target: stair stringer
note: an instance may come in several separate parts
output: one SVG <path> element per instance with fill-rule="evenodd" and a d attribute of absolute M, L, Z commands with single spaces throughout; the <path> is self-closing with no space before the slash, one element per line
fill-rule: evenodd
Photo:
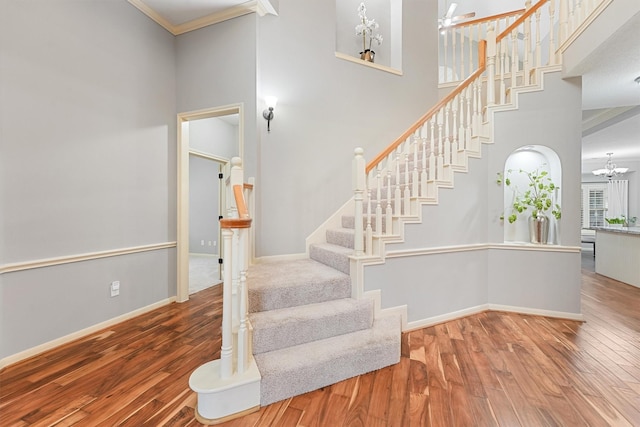
<path fill-rule="evenodd" d="M 435 195 L 431 198 L 411 197 L 411 215 L 399 215 L 393 217 L 393 231 L 398 230 L 397 234 L 383 236 L 373 235 L 373 255 L 358 256 L 354 255 L 350 256 L 350 273 L 352 280 L 352 297 L 357 298 L 368 298 L 374 300 L 374 317 L 378 318 L 390 315 L 400 315 L 402 322 L 402 330 L 405 331 L 416 328 L 408 323 L 408 306 L 404 305 L 382 308 L 382 290 L 364 290 L 364 267 L 372 265 L 378 265 L 386 263 L 387 244 L 399 244 L 405 242 L 405 224 L 422 224 L 422 205 L 437 205 L 440 188 L 454 190 L 454 173 L 452 173 L 450 182 L 435 182 Z M 562 65 L 543 66 L 533 71 L 533 84 L 512 89 L 509 102 L 501 105 L 488 105 L 486 109 L 481 134 L 472 137 L 478 147 L 478 151 L 464 156 L 464 167 L 452 169 L 452 172 L 469 173 L 469 158 L 482 158 L 482 144 L 494 144 L 494 131 L 493 126 L 495 113 L 519 109 L 519 98 L 520 94 L 540 91 L 544 90 L 544 74 L 555 72 L 562 72 Z M 451 319 L 490 309 L 489 304 L 485 307 L 477 307 L 464 310 L 459 313 L 451 313 Z M 423 322 L 411 322 L 420 324 L 416 327 L 424 327 Z M 395 258 L 403 255 L 394 254 Z"/>

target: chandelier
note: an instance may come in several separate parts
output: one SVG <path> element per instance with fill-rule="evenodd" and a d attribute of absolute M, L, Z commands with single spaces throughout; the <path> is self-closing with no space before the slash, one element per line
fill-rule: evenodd
<path fill-rule="evenodd" d="M 607 153 L 608 159 L 604 168 L 600 169 L 593 170 L 592 173 L 597 176 L 604 176 L 610 179 L 618 175 L 625 174 L 628 170 L 628 168 L 618 168 L 612 161 L 611 157 L 613 153 Z"/>

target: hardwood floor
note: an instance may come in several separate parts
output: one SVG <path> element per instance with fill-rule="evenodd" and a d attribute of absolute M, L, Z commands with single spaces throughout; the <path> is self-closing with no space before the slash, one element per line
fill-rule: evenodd
<path fill-rule="evenodd" d="M 583 311 L 586 323 L 499 312 L 486 312 L 402 335 L 402 361 L 396 365 L 262 408 L 259 412 L 220 425 L 231 426 L 620 426 L 640 425 L 640 289 L 594 274 L 588 255 L 583 257 Z M 198 365 L 219 356 L 220 286 L 196 293 L 188 303 L 173 304 L 7 368 L 0 372 L 0 426 L 143 426 L 200 426 L 194 419 L 195 394 L 188 388 L 188 377 Z"/>

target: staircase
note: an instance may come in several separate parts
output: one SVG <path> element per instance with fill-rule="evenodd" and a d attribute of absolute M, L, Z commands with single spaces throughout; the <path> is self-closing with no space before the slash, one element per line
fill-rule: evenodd
<path fill-rule="evenodd" d="M 542 7 L 548 5 L 548 21 L 554 23 L 554 0 L 540 0 L 498 35 L 491 25 L 486 32 L 487 40 L 478 42 L 479 67 L 385 150 L 369 163 L 365 165 L 362 149 L 356 149 L 354 161 L 354 197 L 307 239 L 308 258 L 259 263 L 234 274 L 234 311 L 237 305 L 242 320 L 243 298 L 247 299 L 251 358 L 236 363 L 249 372 L 254 361 L 259 373 L 259 404 L 263 406 L 304 393 L 399 362 L 401 329 L 406 328 L 406 311 L 394 309 L 380 310 L 380 292 L 364 292 L 363 270 L 366 265 L 384 263 L 388 245 L 403 241 L 406 223 L 422 223 L 422 206 L 438 204 L 439 188 L 454 188 L 454 175 L 471 170 L 470 159 L 482 157 L 482 145 L 493 143 L 493 115 L 497 112 L 518 108 L 519 93 L 538 91 L 544 89 L 544 73 L 560 71 L 560 45 L 581 28 L 579 22 L 569 22 L 567 1 L 561 0 L 558 36 L 545 39 L 547 56 L 544 62 L 541 56 L 540 19 Z M 255 409 L 253 400 L 232 411 L 224 408 L 211 411 L 202 407 L 208 396 L 204 390 L 199 392 L 198 412 L 205 421 L 219 420 Z M 518 36 L 521 31 L 529 35 L 524 38 L 530 45 L 521 56 Z M 241 401 L 244 396 L 235 389 L 227 391 Z M 234 321 L 234 330 L 241 330 L 245 323 Z M 258 393 L 253 376 L 251 392 Z M 241 388 L 244 383 L 240 372 L 237 382 Z M 599 14 L 607 0 L 594 9 Z M 581 15 L 589 17 L 591 11 L 583 11 Z M 231 380 L 223 386 L 232 389 Z M 236 332 L 238 342 L 243 334 Z"/>

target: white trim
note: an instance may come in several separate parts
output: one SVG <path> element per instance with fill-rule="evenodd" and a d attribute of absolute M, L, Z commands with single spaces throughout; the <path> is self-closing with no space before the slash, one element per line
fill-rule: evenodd
<path fill-rule="evenodd" d="M 420 320 L 409 322 L 407 324 L 407 328 L 402 331 L 404 332 L 411 331 L 424 328 L 429 327 L 450 321 L 461 318 L 480 313 L 488 310 L 488 304 L 484 304 L 468 308 Z"/>
<path fill-rule="evenodd" d="M 126 0 L 131 4 L 158 24 L 175 36 L 182 34 L 222 22 L 251 13 L 258 13 L 260 17 L 269 14 L 277 15 L 277 13 L 268 0 L 252 0 L 242 4 L 228 8 L 222 11 L 211 14 L 176 25 L 171 23 L 145 3 L 144 0 Z"/>
<path fill-rule="evenodd" d="M 485 250 L 504 250 L 527 251 L 556 252 L 565 252 L 569 253 L 580 252 L 581 247 L 575 246 L 542 245 L 527 243 L 506 243 L 502 244 L 476 244 L 436 247 L 411 249 L 391 251 L 387 251 L 385 258 L 398 258 L 412 256 L 432 255 L 439 254 Z"/>
<path fill-rule="evenodd" d="M 0 359 L 0 369 L 1 369 L 25 359 L 39 354 L 57 347 L 82 338 L 88 337 L 89 335 L 117 324 L 175 302 L 175 297 L 171 297 L 116 317 L 67 335 L 31 348 L 7 357 Z"/>
<path fill-rule="evenodd" d="M 258 264 L 274 262 L 285 261 L 291 261 L 304 259 L 308 259 L 308 255 L 305 253 L 300 253 L 296 254 L 288 254 L 282 255 L 266 256 L 255 258 L 255 263 Z"/>
<path fill-rule="evenodd" d="M 573 313 L 531 308 L 511 306 L 487 303 L 480 305 L 420 320 L 409 322 L 406 324 L 406 328 L 403 328 L 403 332 L 411 331 L 425 328 L 488 311 L 498 311 L 521 314 L 548 317 L 578 321 L 585 321 L 584 315 L 580 313 Z"/>
<path fill-rule="evenodd" d="M 188 122 L 195 120 L 211 118 L 234 114 L 238 114 L 238 150 L 239 156 L 244 162 L 244 103 L 236 103 L 222 106 L 191 111 L 177 114 L 177 272 L 176 297 L 178 302 L 183 302 L 189 300 L 188 279 L 188 256 L 189 250 L 188 246 L 189 224 L 189 155 L 194 154 L 203 157 L 212 158 L 217 156 L 195 150 L 189 148 L 189 141 Z"/>
<path fill-rule="evenodd" d="M 525 307 L 510 306 L 490 303 L 488 305 L 488 310 L 495 311 L 509 312 L 514 313 L 547 317 L 557 318 L 584 322 L 585 320 L 584 315 L 580 313 L 575 313 L 563 312 Z"/>
<path fill-rule="evenodd" d="M 214 161 L 216 162 L 225 164 L 230 162 L 230 159 L 213 155 L 208 153 L 202 152 L 198 150 L 193 149 L 189 149 L 189 154 L 198 157 Z"/>
<path fill-rule="evenodd" d="M 367 61 L 348 55 L 339 52 L 335 52 L 335 56 L 340 59 L 364 66 L 365 66 L 400 76 L 404 73 L 400 70 L 399 70 L 386 66 Z"/>
<path fill-rule="evenodd" d="M 72 255 L 60 257 L 43 259 L 7 264 L 0 266 L 0 274 L 27 270 L 39 268 L 98 259 L 110 257 L 126 255 L 143 252 L 152 251 L 176 247 L 176 241 L 131 247 L 111 250 Z"/>

